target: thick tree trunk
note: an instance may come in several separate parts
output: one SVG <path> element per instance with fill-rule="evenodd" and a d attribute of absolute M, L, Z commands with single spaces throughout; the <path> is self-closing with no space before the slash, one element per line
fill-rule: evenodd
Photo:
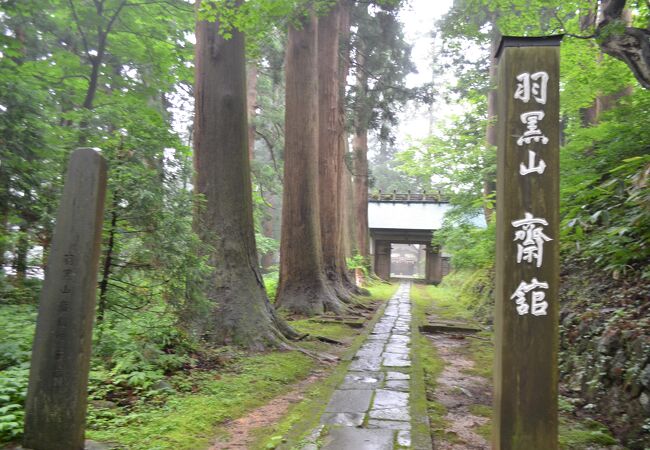
<path fill-rule="evenodd" d="M 280 277 L 276 304 L 281 308 L 300 314 L 311 315 L 329 311 L 341 312 L 344 307 L 325 281 L 321 237 L 319 198 L 318 112 L 317 30 L 318 26 L 316 16 L 304 19 L 301 29 L 289 26 L 286 65 L 285 159 L 281 246 Z"/>
<path fill-rule="evenodd" d="M 232 344 L 260 350 L 273 346 L 286 346 L 284 339 L 294 333 L 276 314 L 267 297 L 259 269 L 254 234 L 247 120 L 245 53 L 244 36 L 235 29 L 230 40 L 225 40 L 218 33 L 218 24 L 201 21 L 197 23 L 194 142 L 195 188 L 197 193 L 204 196 L 204 202 L 196 207 L 195 226 L 200 237 L 210 249 L 209 262 L 214 269 L 206 285 L 206 295 L 212 305 L 212 311 L 201 320 L 204 337 L 213 342 L 221 344 Z"/>
<path fill-rule="evenodd" d="M 354 205 L 354 197 L 352 173 L 348 165 L 350 160 L 349 153 L 348 135 L 346 130 L 345 95 L 350 64 L 351 34 L 351 16 L 352 0 L 341 0 L 339 4 L 340 11 L 339 18 L 339 65 L 338 84 L 339 92 L 338 103 L 339 119 L 341 132 L 339 136 L 339 156 L 341 163 L 338 183 L 341 190 L 340 200 L 341 228 L 340 238 L 341 260 L 341 266 L 343 270 L 343 286 L 355 294 L 366 294 L 367 291 L 359 289 L 354 280 L 354 274 L 348 270 L 346 258 L 353 256 L 356 245 L 356 240 L 354 230 L 354 214 L 352 209 Z"/>
<path fill-rule="evenodd" d="M 354 211 L 356 224 L 355 239 L 357 245 L 356 250 L 358 254 L 366 258 L 369 256 L 368 202 L 368 161 L 367 157 L 368 143 L 369 111 L 363 100 L 367 98 L 368 92 L 368 75 L 364 69 L 365 63 L 365 44 L 361 41 L 355 56 L 357 94 L 360 98 L 358 109 L 354 111 L 354 134 L 352 142 L 352 168 L 354 176 Z"/>
<path fill-rule="evenodd" d="M 252 63 L 247 66 L 247 106 L 248 128 L 248 143 L 249 159 L 254 160 L 255 136 L 256 138 L 255 129 L 256 131 L 255 123 L 257 100 L 257 82 L 258 72 L 256 63 Z"/>
<path fill-rule="evenodd" d="M 357 250 L 360 255 L 366 258 L 369 256 L 369 238 L 368 215 L 368 160 L 367 156 L 368 148 L 368 130 L 365 128 L 357 128 L 352 143 L 353 148 L 354 168 L 353 166 L 354 178 L 354 195 L 356 219 L 356 236 Z"/>
<path fill-rule="evenodd" d="M 327 15 L 318 19 L 318 39 L 319 123 L 318 131 L 319 167 L 320 221 L 324 268 L 326 279 L 341 300 L 348 302 L 350 298 L 350 284 L 347 280 L 342 238 L 343 230 L 343 201 L 342 170 L 344 154 L 341 145 L 341 137 L 344 131 L 339 102 L 340 89 L 339 82 L 339 45 L 340 7 L 337 3 Z"/>

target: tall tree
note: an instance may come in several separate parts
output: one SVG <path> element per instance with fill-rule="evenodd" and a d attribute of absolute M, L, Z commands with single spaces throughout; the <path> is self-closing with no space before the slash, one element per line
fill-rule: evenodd
<path fill-rule="evenodd" d="M 342 163 L 338 183 L 342 191 L 340 198 L 341 203 L 339 208 L 341 212 L 342 228 L 340 237 L 343 254 L 347 258 L 354 256 L 353 249 L 357 249 L 356 240 L 356 217 L 353 210 L 354 206 L 354 188 L 352 175 L 347 123 L 346 122 L 346 96 L 347 80 L 350 69 L 351 31 L 351 18 L 352 0 L 340 0 L 339 35 L 339 50 L 341 56 L 339 60 L 338 103 L 340 127 L 342 131 L 339 136 L 339 153 L 342 157 Z"/>
<path fill-rule="evenodd" d="M 349 299 L 351 286 L 347 273 L 343 242 L 344 224 L 344 206 L 345 194 L 343 182 L 344 158 L 345 148 L 340 145 L 344 132 L 344 122 L 341 117 L 340 99 L 340 42 L 342 11 L 342 6 L 339 1 L 327 14 L 319 18 L 318 27 L 318 97 L 319 117 L 318 136 L 320 213 L 321 239 L 323 254 L 325 277 L 339 297 L 345 301 Z"/>
<path fill-rule="evenodd" d="M 196 173 L 196 192 L 206 200 L 197 205 L 195 226 L 199 235 L 210 252 L 209 262 L 213 269 L 205 288 L 207 297 L 211 303 L 211 312 L 201 321 L 203 332 L 209 340 L 218 343 L 229 343 L 260 350 L 272 346 L 282 346 L 294 333 L 276 314 L 267 297 L 259 269 L 254 234 L 248 139 L 245 48 L 244 35 L 234 28 L 230 40 L 219 34 L 219 23 L 200 20 L 197 24 L 194 142 L 194 161 Z"/>
<path fill-rule="evenodd" d="M 319 161 L 318 144 L 319 140 L 318 75 L 317 53 L 318 47 L 318 20 L 314 14 L 302 19 L 299 27 L 289 26 L 286 63 L 285 159 L 280 270 L 277 305 L 292 312 L 308 315 L 330 311 L 340 312 L 344 306 L 325 280 L 321 234 L 319 187 Z"/>
<path fill-rule="evenodd" d="M 410 59 L 410 46 L 405 42 L 402 27 L 397 15 L 401 1 L 384 4 L 370 6 L 366 3 L 359 3 L 353 8 L 352 22 L 356 29 L 352 39 L 353 68 L 356 81 L 349 94 L 351 125 L 353 133 L 352 148 L 353 171 L 354 179 L 356 227 L 356 251 L 366 258 L 369 252 L 368 233 L 368 214 L 367 209 L 369 182 L 368 159 L 368 133 L 375 130 L 380 141 L 386 141 L 391 139 L 390 127 L 397 123 L 397 109 L 413 96 L 414 92 L 405 87 L 405 76 L 416 69 Z"/>

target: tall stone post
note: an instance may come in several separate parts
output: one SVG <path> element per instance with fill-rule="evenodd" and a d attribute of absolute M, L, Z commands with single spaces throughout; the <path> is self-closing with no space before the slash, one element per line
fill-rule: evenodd
<path fill-rule="evenodd" d="M 36 331 L 33 347 L 28 391 L 26 405 L 24 447 L 36 450 L 79 450 L 84 448 L 84 435 L 87 399 L 87 387 L 97 284 L 97 276 L 106 185 L 106 161 L 94 149 L 83 148 L 75 151 L 70 160 L 63 194 L 58 211 L 51 249 L 40 299 Z"/>
<path fill-rule="evenodd" d="M 497 53 L 499 59 L 498 120 L 496 300 L 495 322 L 496 338 L 494 397 L 493 448 L 499 450 L 558 449 L 558 423 L 557 412 L 558 378 L 557 355 L 558 351 L 559 217 L 559 47 L 561 36 L 537 38 L 503 37 Z"/>

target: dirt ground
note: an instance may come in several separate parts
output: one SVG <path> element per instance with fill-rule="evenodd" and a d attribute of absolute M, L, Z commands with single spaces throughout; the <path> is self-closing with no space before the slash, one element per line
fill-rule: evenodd
<path fill-rule="evenodd" d="M 263 406 L 254 410 L 247 415 L 236 420 L 230 422 L 224 426 L 227 436 L 218 440 L 209 450 L 224 450 L 249 449 L 255 438 L 253 431 L 260 428 L 275 424 L 287 413 L 290 406 L 303 400 L 305 393 L 309 387 L 326 376 L 326 371 L 316 371 L 305 379 L 295 384 L 293 389 L 286 394 L 275 398 Z"/>
<path fill-rule="evenodd" d="M 477 432 L 477 428 L 488 423 L 489 419 L 472 413 L 472 405 L 491 406 L 491 386 L 485 378 L 467 373 L 473 367 L 475 363 L 466 356 L 469 336 L 457 334 L 436 334 L 427 336 L 436 348 L 439 356 L 445 363 L 444 369 L 437 380 L 437 385 L 434 396 L 436 401 L 444 406 L 446 410 L 444 431 L 445 437 L 436 439 L 433 446 L 437 450 L 481 450 L 490 448 L 490 444 Z"/>

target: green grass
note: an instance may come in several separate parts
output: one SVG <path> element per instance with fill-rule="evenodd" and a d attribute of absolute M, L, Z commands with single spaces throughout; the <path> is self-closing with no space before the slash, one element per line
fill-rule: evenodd
<path fill-rule="evenodd" d="M 113 442 L 132 450 L 144 449 L 149 450 L 169 449 L 180 450 L 193 450 L 205 447 L 218 435 L 224 432 L 217 427 L 225 421 L 239 417 L 248 411 L 265 403 L 271 398 L 291 389 L 292 383 L 307 376 L 314 365 L 314 361 L 300 352 L 276 352 L 245 357 L 238 360 L 236 371 L 229 373 L 210 373 L 194 374 L 198 379 L 199 388 L 197 393 L 173 395 L 164 405 L 148 405 L 143 401 L 128 414 L 106 423 L 99 429 L 90 429 L 87 433 L 89 438 L 100 441 Z"/>
<path fill-rule="evenodd" d="M 378 281 L 366 287 L 370 292 L 370 297 L 365 297 L 367 299 L 374 300 L 387 301 L 394 295 L 400 285 L 396 283 L 390 283 L 382 282 Z M 361 297 L 362 300 L 364 297 Z"/>
<path fill-rule="evenodd" d="M 444 437 L 444 432 L 447 422 L 444 418 L 447 412 L 444 406 L 432 400 L 437 384 L 437 380 L 439 376 L 444 368 L 444 361 L 439 357 L 435 348 L 427 339 L 426 337 L 418 333 L 414 338 L 412 343 L 414 352 L 416 352 L 422 365 L 427 401 L 427 410 L 431 428 L 431 432 L 433 439 Z M 427 315 L 431 314 L 436 307 L 426 285 L 413 284 L 411 289 L 412 313 L 414 322 L 418 325 L 427 322 Z"/>
<path fill-rule="evenodd" d="M 320 336 L 336 340 L 340 342 L 347 342 L 358 334 L 358 330 L 356 330 L 347 325 L 334 323 L 324 323 L 314 322 L 307 319 L 295 320 L 290 322 L 292 328 L 301 334 L 308 334 L 311 336 Z"/>
<path fill-rule="evenodd" d="M 605 426 L 598 422 L 593 420 L 586 420 L 579 422 L 573 421 L 562 417 L 560 424 L 560 448 L 570 450 L 577 450 L 592 447 L 595 445 L 614 445 L 618 443 L 616 439 L 612 437 L 609 431 Z"/>

